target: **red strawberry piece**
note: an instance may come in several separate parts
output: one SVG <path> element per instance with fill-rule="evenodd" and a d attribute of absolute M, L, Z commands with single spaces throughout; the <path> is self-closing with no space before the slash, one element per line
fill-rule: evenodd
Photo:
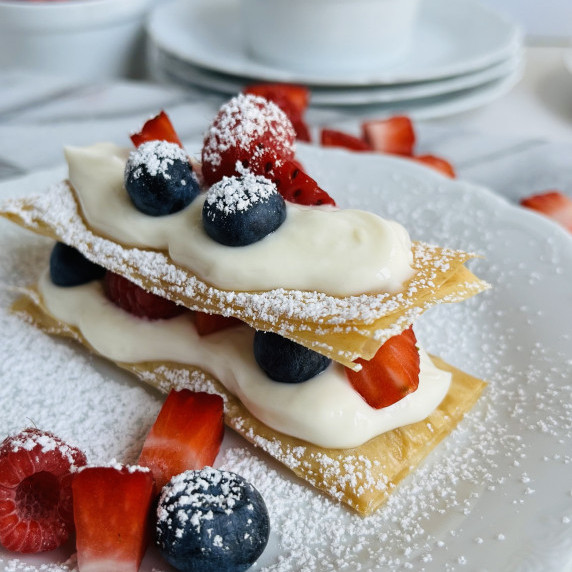
<path fill-rule="evenodd" d="M 558 190 L 553 190 L 537 194 L 521 200 L 521 205 L 534 210 L 549 217 L 572 233 L 572 199 Z"/>
<path fill-rule="evenodd" d="M 412 157 L 412 159 L 436 170 L 440 172 L 444 175 L 451 178 L 456 178 L 456 174 L 453 166 L 449 162 L 442 158 L 432 155 L 423 155 L 421 156 Z"/>
<path fill-rule="evenodd" d="M 272 171 L 278 162 L 293 159 L 295 134 L 292 124 L 286 115 L 277 105 L 260 97 L 248 94 L 240 94 L 222 106 L 205 136 L 202 152 L 202 172 L 205 183 L 210 186 L 225 176 L 241 175 L 237 167 L 249 169 L 253 174 L 265 176 Z"/>
<path fill-rule="evenodd" d="M 297 161 L 286 161 L 276 166 L 270 176 L 277 186 L 278 190 L 285 200 L 298 204 L 311 206 L 328 205 L 335 206 L 335 202 L 329 194 L 318 186 L 317 182 L 304 172 Z"/>
<path fill-rule="evenodd" d="M 238 319 L 231 316 L 223 316 L 216 314 L 209 314 L 205 312 L 196 311 L 194 314 L 194 322 L 197 333 L 201 336 L 205 336 L 243 323 Z"/>
<path fill-rule="evenodd" d="M 6 438 L 0 446 L 0 544 L 9 550 L 25 553 L 31 553 L 52 550 L 64 544 L 74 531 L 71 483 L 73 470 L 86 464 L 85 455 L 78 449 L 70 446 L 51 433 L 32 428 L 27 428 L 17 435 Z"/>
<path fill-rule="evenodd" d="M 410 119 L 405 116 L 397 116 L 385 119 L 372 120 L 362 123 L 362 131 L 365 142 L 369 145 L 372 150 L 385 153 L 412 156 L 416 138 L 413 125 Z"/>
<path fill-rule="evenodd" d="M 310 130 L 304 120 L 304 114 L 309 105 L 310 97 L 310 90 L 304 86 L 289 84 L 268 83 L 266 84 L 257 84 L 248 86 L 243 93 L 259 96 L 276 104 L 289 118 L 296 132 L 296 138 L 302 141 L 311 142 Z"/>
<path fill-rule="evenodd" d="M 337 130 L 327 129 L 322 129 L 320 139 L 321 137 L 321 145 L 328 147 L 339 147 L 353 151 L 370 151 L 371 149 L 369 145 L 361 138 Z"/>
<path fill-rule="evenodd" d="M 135 146 L 137 147 L 146 142 L 156 140 L 161 140 L 176 144 L 182 147 L 182 144 L 167 114 L 163 110 L 159 114 L 146 121 L 140 131 L 131 135 L 130 137 Z"/>
<path fill-rule="evenodd" d="M 145 440 L 138 464 L 150 468 L 155 479 L 157 490 L 161 489 L 173 476 L 188 470 L 197 470 L 213 464 L 221 445 L 224 433 L 223 417 L 224 405 L 220 396 L 203 392 L 194 392 L 187 389 L 172 390 L 167 397 L 158 415 Z"/>
<path fill-rule="evenodd" d="M 73 494 L 78 566 L 80 571 L 99 572 L 138 572 L 148 541 L 148 516 L 153 498 L 154 484 L 151 472 L 140 468 L 126 467 L 87 467 L 74 476 L 72 487 Z"/>
<path fill-rule="evenodd" d="M 391 405 L 417 389 L 419 381 L 420 361 L 416 338 L 412 326 L 400 334 L 389 338 L 380 348 L 374 357 L 368 361 L 360 359 L 356 360 L 362 367 L 361 371 L 355 372 L 346 368 L 346 374 L 353 387 L 371 407 L 378 409 Z"/>
<path fill-rule="evenodd" d="M 107 297 L 119 307 L 128 312 L 136 316 L 152 320 L 161 319 L 168 319 L 176 316 L 184 312 L 185 308 L 169 300 L 147 291 L 125 278 L 109 271 L 105 273 L 104 282 L 104 290 Z"/>

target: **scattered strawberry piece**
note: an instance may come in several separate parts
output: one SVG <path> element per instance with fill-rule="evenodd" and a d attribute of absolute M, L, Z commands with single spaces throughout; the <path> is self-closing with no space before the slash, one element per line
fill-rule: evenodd
<path fill-rule="evenodd" d="M 140 131 L 129 136 L 136 147 L 146 142 L 156 140 L 161 140 L 176 144 L 182 147 L 182 144 L 166 112 L 162 110 L 159 114 L 146 121 Z"/>
<path fill-rule="evenodd" d="M 72 486 L 73 494 L 78 566 L 80 571 L 99 572 L 137 572 L 144 555 L 148 540 L 147 521 L 153 495 L 153 478 L 150 471 L 126 467 L 88 467 L 75 475 Z"/>
<path fill-rule="evenodd" d="M 320 136 L 320 141 L 322 146 L 333 147 L 339 147 L 354 151 L 371 151 L 370 146 L 362 139 L 352 135 L 337 130 L 327 129 L 322 129 Z"/>
<path fill-rule="evenodd" d="M 572 233 L 572 199 L 558 190 L 553 190 L 537 194 L 521 200 L 520 204 L 525 207 L 529 208 L 549 217 Z"/>
<path fill-rule="evenodd" d="M 440 172 L 444 175 L 451 178 L 456 178 L 456 174 L 454 169 L 452 165 L 446 160 L 436 156 L 432 155 L 424 155 L 420 156 L 412 157 L 412 159 L 436 170 Z"/>
<path fill-rule="evenodd" d="M 318 186 L 317 182 L 304 172 L 297 161 L 285 161 L 275 167 L 271 174 L 272 179 L 285 200 L 298 204 L 311 206 L 328 205 L 335 206 L 335 202 L 329 194 Z"/>
<path fill-rule="evenodd" d="M 400 334 L 389 338 L 380 348 L 374 357 L 369 362 L 358 358 L 357 363 L 362 364 L 362 371 L 356 372 L 346 368 L 346 374 L 353 387 L 371 407 L 378 409 L 391 405 L 417 389 L 419 381 L 420 361 L 416 338 L 412 326 Z"/>
<path fill-rule="evenodd" d="M 124 310 L 136 316 L 146 318 L 151 320 L 164 319 L 168 319 L 179 315 L 185 311 L 184 307 L 164 298 L 147 291 L 125 278 L 117 274 L 107 271 L 104 277 L 104 291 L 108 299 Z"/>
<path fill-rule="evenodd" d="M 304 120 L 304 114 L 309 105 L 310 97 L 310 90 L 304 86 L 291 84 L 267 83 L 265 84 L 256 84 L 248 86 L 243 93 L 259 96 L 276 104 L 289 118 L 296 132 L 296 138 L 302 141 L 311 142 L 310 130 Z"/>
<path fill-rule="evenodd" d="M 158 491 L 174 476 L 188 470 L 197 470 L 213 464 L 222 442 L 224 431 L 223 418 L 224 404 L 220 396 L 203 392 L 193 392 L 187 389 L 178 391 L 172 390 L 167 397 L 155 422 L 145 440 L 138 464 L 151 468 Z"/>
<path fill-rule="evenodd" d="M 391 118 L 365 121 L 362 125 L 363 138 L 372 150 L 385 153 L 412 156 L 416 138 L 412 121 L 407 116 L 396 116 Z"/>
<path fill-rule="evenodd" d="M 284 112 L 275 104 L 261 97 L 249 94 L 239 94 L 221 107 L 211 126 L 206 133 L 202 150 L 202 172 L 205 183 L 210 186 L 226 176 L 240 175 L 237 164 L 257 175 L 267 176 L 279 162 L 293 159 L 295 134 L 292 124 Z"/>
<path fill-rule="evenodd" d="M 194 314 L 194 321 L 197 332 L 200 336 L 205 336 L 243 323 L 238 319 L 231 316 L 224 316 L 216 314 L 209 314 L 205 312 L 196 311 Z"/>
<path fill-rule="evenodd" d="M 0 544 L 9 550 L 25 553 L 31 553 L 52 550 L 64 544 L 74 529 L 71 484 L 73 470 L 86 464 L 85 455 L 78 449 L 70 446 L 51 433 L 32 428 L 27 428 L 17 435 L 6 438 L 0 446 Z"/>

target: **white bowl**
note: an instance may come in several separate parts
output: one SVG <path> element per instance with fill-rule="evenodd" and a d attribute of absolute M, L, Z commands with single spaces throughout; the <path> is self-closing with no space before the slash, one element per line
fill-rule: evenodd
<path fill-rule="evenodd" d="M 420 0 L 241 0 L 241 17 L 246 47 L 252 57 L 266 63 L 297 71 L 311 72 L 327 70 L 333 72 L 356 71 L 370 71 L 395 62 L 406 53 L 412 36 Z"/>
<path fill-rule="evenodd" d="M 153 0 L 72 0 L 52 1 L 0 0 L 0 68 L 28 69 L 86 79 L 97 79 L 122 76 L 138 76 L 143 68 L 143 60 L 144 18 Z"/>

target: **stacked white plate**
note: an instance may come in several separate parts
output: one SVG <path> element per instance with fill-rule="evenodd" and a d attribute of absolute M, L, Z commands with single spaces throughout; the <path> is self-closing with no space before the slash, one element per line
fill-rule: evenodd
<path fill-rule="evenodd" d="M 312 104 L 322 106 L 377 106 L 380 112 L 404 111 L 416 117 L 435 117 L 463 111 L 485 104 L 507 92 L 520 78 L 522 67 L 522 32 L 517 24 L 473 0 L 424 0 L 412 45 L 401 61 L 368 73 L 338 74 L 330 72 L 308 73 L 270 66 L 253 59 L 246 51 L 239 25 L 238 0 L 173 0 L 160 6 L 152 13 L 148 22 L 150 73 L 156 80 L 233 95 L 249 84 L 264 82 L 287 82 L 307 85 L 312 90 Z"/>

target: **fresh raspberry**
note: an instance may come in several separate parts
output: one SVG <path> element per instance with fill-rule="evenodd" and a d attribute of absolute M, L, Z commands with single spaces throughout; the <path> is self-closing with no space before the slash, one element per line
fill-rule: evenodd
<path fill-rule="evenodd" d="M 119 307 L 133 315 L 152 320 L 172 318 L 182 313 L 186 309 L 182 306 L 178 305 L 171 301 L 154 294 L 146 291 L 134 283 L 119 275 L 108 271 L 104 278 L 104 290 L 107 297 L 109 299 Z"/>
<path fill-rule="evenodd" d="M 6 438 L 0 446 L 0 544 L 9 550 L 25 553 L 33 553 L 52 550 L 64 544 L 74 529 L 71 481 L 74 470 L 86 464 L 86 457 L 81 451 L 68 445 L 53 434 L 29 427 L 17 435 Z"/>
<path fill-rule="evenodd" d="M 294 150 L 295 132 L 291 122 L 283 111 L 276 105 L 259 96 L 240 94 L 222 106 L 205 136 L 202 152 L 202 172 L 205 183 L 209 186 L 221 180 L 223 176 L 231 176 L 240 174 L 237 170 L 237 162 L 255 175 L 267 175 L 279 162 L 294 159 Z"/>

